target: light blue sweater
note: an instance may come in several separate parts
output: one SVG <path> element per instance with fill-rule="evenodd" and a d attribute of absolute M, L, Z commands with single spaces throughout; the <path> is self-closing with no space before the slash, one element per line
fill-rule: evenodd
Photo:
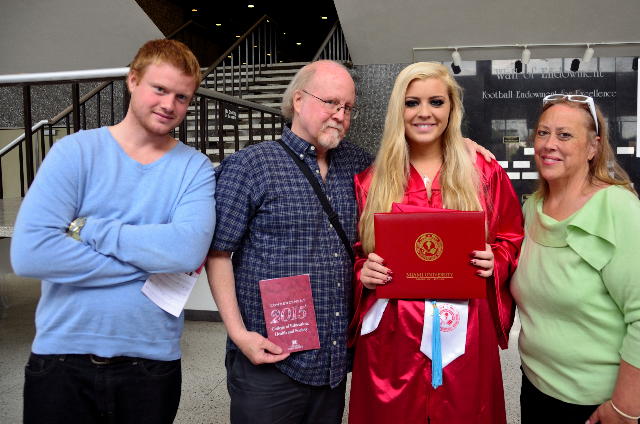
<path fill-rule="evenodd" d="M 36 314 L 36 335 L 32 349 L 37 354 L 90 353 L 106 357 L 123 355 L 161 360 L 180 359 L 180 338 L 183 326 L 183 316 L 176 318 L 156 306 L 140 290 L 150 273 L 191 272 L 202 264 L 211 240 L 215 223 L 214 178 L 213 168 L 206 156 L 180 143 L 153 163 L 143 165 L 132 159 L 124 152 L 107 128 L 79 132 L 57 142 L 46 157 L 20 208 L 11 245 L 11 261 L 16 274 L 42 280 L 42 291 Z M 81 234 L 82 243 L 65 235 L 69 222 L 78 217 L 88 217 Z"/>

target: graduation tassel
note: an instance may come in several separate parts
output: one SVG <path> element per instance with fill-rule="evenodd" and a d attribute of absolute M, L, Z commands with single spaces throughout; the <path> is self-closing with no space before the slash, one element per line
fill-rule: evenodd
<path fill-rule="evenodd" d="M 442 385 L 442 356 L 440 334 L 440 317 L 438 308 L 436 302 L 432 301 L 433 308 L 432 331 L 432 347 L 431 351 L 432 371 L 432 387 L 435 389 Z"/>

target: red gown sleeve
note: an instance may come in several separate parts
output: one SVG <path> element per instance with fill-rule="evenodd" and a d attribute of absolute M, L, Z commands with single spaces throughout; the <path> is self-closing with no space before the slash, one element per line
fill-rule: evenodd
<path fill-rule="evenodd" d="M 487 296 L 495 323 L 500 347 L 505 350 L 508 346 L 509 332 L 513 322 L 515 311 L 515 304 L 509 289 L 510 280 L 515 270 L 520 249 L 524 236 L 522 210 L 512 185 L 506 173 L 495 160 L 488 164 L 479 156 L 478 161 L 483 181 L 484 195 L 483 201 L 487 215 L 488 241 L 494 254 L 494 273 L 492 278 L 488 279 L 487 290 Z"/>

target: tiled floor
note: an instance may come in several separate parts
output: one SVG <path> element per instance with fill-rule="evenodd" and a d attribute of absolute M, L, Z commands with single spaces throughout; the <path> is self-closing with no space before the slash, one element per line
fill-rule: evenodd
<path fill-rule="evenodd" d="M 182 343 L 183 347 L 183 380 L 181 405 L 175 422 L 179 424 L 191 424 L 200 423 L 213 424 L 229 422 L 228 407 L 229 402 L 226 390 L 224 366 L 223 364 L 225 332 L 222 323 L 194 322 L 187 321 Z M 39 282 L 0 273 L 0 423 L 12 424 L 21 422 L 22 410 L 22 398 L 23 368 L 29 352 L 34 331 L 33 318 L 39 291 Z M 520 381 L 519 362 L 515 345 L 519 328 L 517 324 L 512 332 L 511 345 L 509 350 L 501 352 L 502 357 L 508 420 L 508 424 L 519 424 L 519 406 L 518 401 Z"/>

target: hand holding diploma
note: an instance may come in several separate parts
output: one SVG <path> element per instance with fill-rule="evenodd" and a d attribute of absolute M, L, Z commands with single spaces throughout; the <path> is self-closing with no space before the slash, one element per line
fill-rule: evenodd
<path fill-rule="evenodd" d="M 365 262 L 361 271 L 360 278 L 361 281 L 364 286 L 369 289 L 374 290 L 380 285 L 384 285 L 392 280 L 392 272 L 389 268 L 385 267 L 383 258 L 374 253 L 370 253 Z"/>
<path fill-rule="evenodd" d="M 489 244 L 485 244 L 486 246 L 485 251 L 473 251 L 472 254 L 471 264 L 481 269 L 477 271 L 477 275 L 487 279 L 493 275 L 494 265 L 494 255 Z"/>

